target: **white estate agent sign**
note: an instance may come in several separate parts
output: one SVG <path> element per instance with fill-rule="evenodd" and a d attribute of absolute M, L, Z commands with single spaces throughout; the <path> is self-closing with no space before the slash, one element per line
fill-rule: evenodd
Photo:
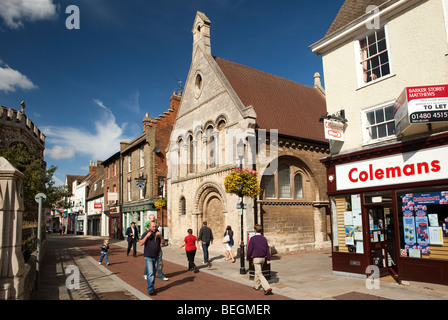
<path fill-rule="evenodd" d="M 394 103 L 394 115 L 397 135 L 403 132 L 411 125 L 423 123 L 448 122 L 448 85 L 434 85 L 431 86 L 407 87 Z"/>
<path fill-rule="evenodd" d="M 444 146 L 420 150 L 416 152 L 411 152 L 366 160 L 339 165 L 335 166 L 337 191 L 344 190 L 364 188 L 398 184 L 438 180 L 448 178 L 448 146 Z"/>

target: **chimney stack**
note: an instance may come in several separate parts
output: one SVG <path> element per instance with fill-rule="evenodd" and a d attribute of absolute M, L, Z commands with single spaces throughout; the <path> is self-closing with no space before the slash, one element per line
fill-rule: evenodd
<path fill-rule="evenodd" d="M 143 132 L 146 132 L 146 128 L 147 126 L 151 126 L 152 119 L 150 118 L 148 113 L 146 113 L 144 118 L 143 119 Z"/>
<path fill-rule="evenodd" d="M 89 174 L 91 174 L 95 172 L 97 167 L 96 168 L 96 164 L 92 161 L 90 161 L 89 170 Z"/>

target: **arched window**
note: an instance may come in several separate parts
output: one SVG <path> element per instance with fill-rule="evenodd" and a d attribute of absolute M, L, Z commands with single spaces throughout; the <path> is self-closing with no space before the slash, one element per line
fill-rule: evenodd
<path fill-rule="evenodd" d="M 307 178 L 306 173 L 303 169 L 300 164 L 292 162 L 290 163 L 284 162 L 279 164 L 275 173 L 270 175 L 265 173 L 262 178 L 262 187 L 264 192 L 262 196 L 265 199 L 278 199 L 301 200 L 305 200 L 305 192 L 304 190 L 310 187 L 310 182 Z"/>
<path fill-rule="evenodd" d="M 265 177 L 264 175 L 265 191 L 265 197 L 268 198 L 275 198 L 275 175 L 266 175 Z"/>
<path fill-rule="evenodd" d="M 303 198 L 303 179 L 301 174 L 296 174 L 294 178 L 294 186 L 295 198 Z"/>
<path fill-rule="evenodd" d="M 215 168 L 216 166 L 216 161 L 215 156 L 216 158 L 216 152 L 215 139 L 213 133 L 213 126 L 208 126 L 206 134 L 207 134 L 206 149 L 207 155 L 206 153 L 207 161 L 207 168 Z"/>
<path fill-rule="evenodd" d="M 182 215 L 186 215 L 186 201 L 184 197 L 183 196 L 180 200 L 180 214 Z"/>
<path fill-rule="evenodd" d="M 284 164 L 283 164 L 279 166 L 278 173 L 279 198 L 291 198 L 291 192 L 290 169 L 288 165 Z"/>
<path fill-rule="evenodd" d="M 190 135 L 188 138 L 188 162 L 189 160 L 188 168 L 188 172 L 191 173 L 195 173 L 194 152 L 195 152 L 193 142 L 193 136 Z"/>

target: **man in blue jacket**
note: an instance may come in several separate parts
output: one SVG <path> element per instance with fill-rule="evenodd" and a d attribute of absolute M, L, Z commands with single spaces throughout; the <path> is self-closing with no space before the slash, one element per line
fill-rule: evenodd
<path fill-rule="evenodd" d="M 272 290 L 268 282 L 264 276 L 262 272 L 262 267 L 265 261 L 268 264 L 270 264 L 270 252 L 267 240 L 261 233 L 262 231 L 262 226 L 258 224 L 254 226 L 255 235 L 251 237 L 249 243 L 247 253 L 247 259 L 253 258 L 254 270 L 254 289 L 259 291 L 260 285 L 263 287 L 265 295 L 272 294 Z"/>

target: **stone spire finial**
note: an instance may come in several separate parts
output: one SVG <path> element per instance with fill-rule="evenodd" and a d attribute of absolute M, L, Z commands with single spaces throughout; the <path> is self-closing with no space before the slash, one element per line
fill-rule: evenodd
<path fill-rule="evenodd" d="M 203 12 L 197 11 L 196 17 L 194 23 L 192 30 L 193 36 L 193 56 L 198 46 L 202 49 L 203 52 L 211 55 L 210 29 L 211 22 Z"/>

